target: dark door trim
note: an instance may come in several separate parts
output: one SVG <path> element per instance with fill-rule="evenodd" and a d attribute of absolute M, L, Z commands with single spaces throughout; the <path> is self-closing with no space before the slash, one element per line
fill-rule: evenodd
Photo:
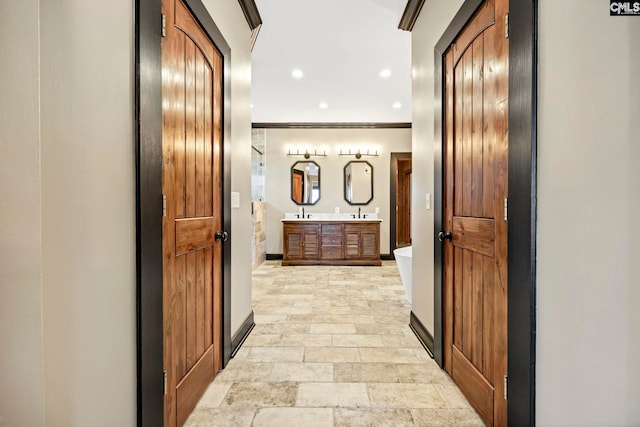
<path fill-rule="evenodd" d="M 147 427 L 163 426 L 163 384 L 162 239 L 162 148 L 161 9 L 161 0 L 136 0 L 135 39 L 136 82 L 135 91 L 136 167 L 136 304 L 137 390 L 137 425 Z M 231 231 L 230 191 L 231 187 L 230 106 L 230 79 L 231 49 L 200 0 L 183 0 L 223 55 L 224 102 L 223 113 L 223 221 L 225 230 Z M 223 248 L 223 346 L 223 367 L 228 363 L 231 352 L 230 313 L 231 265 L 231 244 L 229 240 Z"/>
<path fill-rule="evenodd" d="M 389 201 L 390 213 L 390 238 L 389 242 L 390 246 L 390 254 L 393 258 L 393 250 L 396 249 L 396 212 L 397 188 L 397 181 L 396 177 L 397 173 L 397 160 L 412 159 L 412 152 L 392 152 L 390 155 L 390 197 Z"/>
<path fill-rule="evenodd" d="M 537 0 L 510 0 L 509 23 L 509 128 L 508 273 L 508 419 L 510 425 L 535 426 L 535 347 L 536 285 L 535 268 L 536 246 L 536 221 L 537 73 Z M 434 237 L 443 228 L 443 137 L 444 111 L 442 107 L 444 88 L 443 78 L 444 68 L 443 54 L 466 23 L 484 0 L 466 0 L 445 31 L 435 48 L 435 142 L 434 153 L 435 188 L 434 200 L 435 214 Z M 434 270 L 435 327 L 434 334 L 434 355 L 439 366 L 443 365 L 443 253 L 441 244 L 434 238 L 435 259 Z"/>

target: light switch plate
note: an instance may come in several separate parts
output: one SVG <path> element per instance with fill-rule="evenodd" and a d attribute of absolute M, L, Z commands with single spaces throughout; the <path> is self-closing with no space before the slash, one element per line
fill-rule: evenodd
<path fill-rule="evenodd" d="M 335 207 L 334 211 L 336 214 L 340 213 L 340 209 L 339 207 Z"/>
<path fill-rule="evenodd" d="M 231 207 L 234 208 L 239 208 L 240 206 L 240 193 L 238 192 L 231 192 Z"/>
<path fill-rule="evenodd" d="M 380 213 L 380 209 L 379 207 L 375 207 L 375 213 L 378 214 Z"/>
<path fill-rule="evenodd" d="M 429 210 L 431 209 L 431 195 L 432 194 L 428 193 L 426 195 L 426 209 Z"/>

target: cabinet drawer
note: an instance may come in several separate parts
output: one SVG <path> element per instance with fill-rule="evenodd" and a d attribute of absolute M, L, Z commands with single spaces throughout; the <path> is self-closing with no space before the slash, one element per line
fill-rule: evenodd
<path fill-rule="evenodd" d="M 344 229 L 345 233 L 354 232 L 354 233 L 363 232 L 376 232 L 380 229 L 378 224 L 345 224 Z"/>
<path fill-rule="evenodd" d="M 342 225 L 340 224 L 322 224 L 321 226 L 321 230 L 322 234 L 341 234 L 342 232 Z"/>
<path fill-rule="evenodd" d="M 342 235 L 322 235 L 321 238 L 321 245 L 324 246 L 341 246 L 342 244 Z"/>
<path fill-rule="evenodd" d="M 343 259 L 342 246 L 322 246 L 321 249 L 321 259 L 325 260 L 328 259 Z"/>

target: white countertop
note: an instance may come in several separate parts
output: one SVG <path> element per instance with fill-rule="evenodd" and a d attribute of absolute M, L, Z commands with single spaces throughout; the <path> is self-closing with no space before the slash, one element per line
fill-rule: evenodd
<path fill-rule="evenodd" d="M 285 218 L 281 219 L 281 222 L 382 222 L 382 219 L 374 218 L 346 218 L 342 219 L 336 218 L 331 219 L 325 218 L 316 218 L 310 217 L 312 218 Z"/>
<path fill-rule="evenodd" d="M 361 222 L 365 221 L 382 222 L 382 219 L 378 219 L 378 214 L 374 213 L 364 212 L 360 213 L 360 218 L 357 218 L 358 213 L 323 213 L 305 212 L 305 216 L 309 216 L 306 218 L 299 218 L 300 213 L 285 213 L 285 218 L 281 219 L 281 221 L 319 222 L 318 221 L 334 222 L 336 221 L 345 222 Z M 356 218 L 352 218 L 355 214 Z"/>

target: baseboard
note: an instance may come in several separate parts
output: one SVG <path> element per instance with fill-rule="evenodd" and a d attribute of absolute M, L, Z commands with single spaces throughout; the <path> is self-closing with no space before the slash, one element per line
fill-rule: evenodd
<path fill-rule="evenodd" d="M 380 256 L 381 260 L 386 261 L 391 261 L 395 260 L 393 254 L 381 254 Z"/>
<path fill-rule="evenodd" d="M 231 346 L 231 357 L 233 358 L 249 335 L 255 326 L 253 310 L 250 313 L 232 339 Z"/>
<path fill-rule="evenodd" d="M 422 323 L 412 311 L 410 314 L 410 327 L 420 342 L 432 358 L 434 357 L 433 352 L 434 345 L 434 341 L 433 337 Z"/>
<path fill-rule="evenodd" d="M 283 254 L 268 254 L 267 252 L 266 256 L 266 260 L 282 260 L 283 258 Z"/>

